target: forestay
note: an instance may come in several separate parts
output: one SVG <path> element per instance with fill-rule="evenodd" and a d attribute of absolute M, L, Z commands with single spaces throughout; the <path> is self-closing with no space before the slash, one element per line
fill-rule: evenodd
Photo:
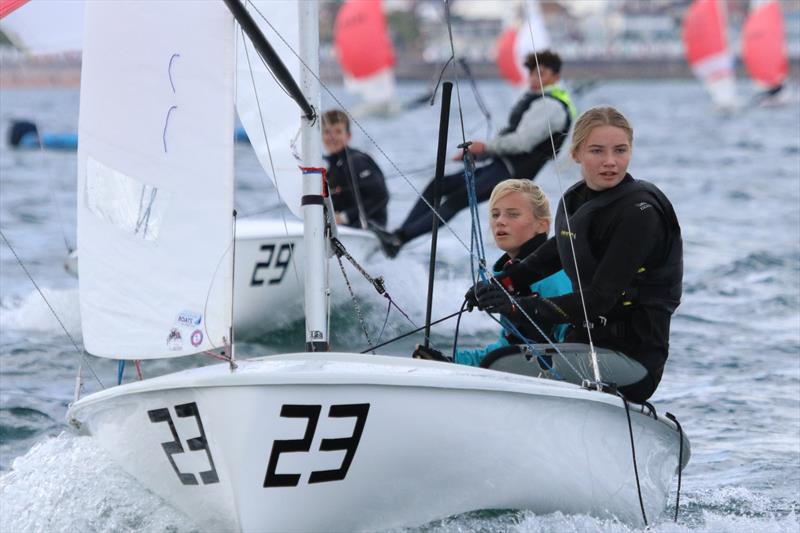
<path fill-rule="evenodd" d="M 236 39 L 237 75 L 236 109 L 261 165 L 275 185 L 282 200 L 297 217 L 301 218 L 302 176 L 299 165 L 301 113 L 297 105 L 281 87 L 269 71 L 248 38 L 239 29 Z M 289 0 L 260 0 L 247 3 L 248 10 L 261 31 L 277 53 L 294 79 L 299 80 L 301 65 L 297 52 L 299 48 L 299 19 L 297 2 Z M 270 24 L 266 23 L 261 14 L 269 17 Z"/>
<path fill-rule="evenodd" d="M 221 345 L 230 332 L 233 225 L 234 20 L 222 2 L 176 0 L 144 5 L 139 1 L 87 3 L 81 86 L 78 165 L 78 233 L 81 317 L 86 350 L 97 356 L 141 359 L 186 355 Z"/>

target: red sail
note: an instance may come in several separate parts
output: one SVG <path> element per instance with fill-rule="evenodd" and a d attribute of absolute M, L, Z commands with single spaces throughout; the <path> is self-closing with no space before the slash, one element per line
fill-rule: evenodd
<path fill-rule="evenodd" d="M 777 0 L 771 0 L 754 7 L 743 26 L 743 42 L 742 55 L 743 61 L 751 77 L 758 83 L 766 87 L 774 87 L 780 85 L 788 75 L 789 66 L 787 56 L 785 30 L 780 4 Z"/>
<path fill-rule="evenodd" d="M 388 28 L 380 0 L 347 0 L 340 9 L 337 15 L 334 27 L 336 55 L 342 68 L 348 76 L 358 79 L 370 76 L 393 66 L 395 62 L 394 52 L 388 33 Z"/>
<path fill-rule="evenodd" d="M 497 52 L 496 63 L 499 71 L 503 78 L 516 85 L 521 84 L 524 80 L 524 76 L 517 63 L 517 58 L 515 49 L 518 30 L 513 27 L 509 27 L 499 37 L 497 43 Z"/>
<path fill-rule="evenodd" d="M 687 60 L 691 66 L 695 66 L 697 63 L 725 52 L 727 48 L 724 17 L 719 5 L 719 0 L 695 0 L 688 9 L 684 19 L 683 28 L 683 38 Z"/>
<path fill-rule="evenodd" d="M 9 14 L 28 1 L 29 0 L 0 0 L 0 19 L 4 18 L 5 16 Z"/>

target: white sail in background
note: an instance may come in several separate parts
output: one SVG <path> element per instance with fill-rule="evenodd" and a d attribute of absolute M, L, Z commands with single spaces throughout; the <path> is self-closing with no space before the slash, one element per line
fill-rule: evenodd
<path fill-rule="evenodd" d="M 281 198 L 295 216 L 301 218 L 302 178 L 298 160 L 292 154 L 299 156 L 299 134 L 301 112 L 288 94 L 282 89 L 268 70 L 251 43 L 240 31 L 236 38 L 237 74 L 236 109 L 260 163 L 275 185 Z M 246 7 L 266 38 L 281 58 L 293 78 L 300 79 L 299 38 L 298 5 L 295 0 L 260 0 L 247 2 Z M 261 14 L 269 17 L 270 24 L 266 24 Z"/>
<path fill-rule="evenodd" d="M 87 2 L 80 105 L 78 168 L 78 232 L 81 316 L 86 350 L 98 356 L 140 359 L 186 355 L 221 345 L 230 332 L 232 252 L 234 85 L 234 20 L 222 2 L 194 1 L 186 18 L 188 0 L 154 1 Z"/>

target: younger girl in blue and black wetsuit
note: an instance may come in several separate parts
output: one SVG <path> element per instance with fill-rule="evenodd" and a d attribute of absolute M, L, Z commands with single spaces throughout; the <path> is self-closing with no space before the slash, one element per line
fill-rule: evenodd
<path fill-rule="evenodd" d="M 506 252 L 494 265 L 494 273 L 499 273 L 509 261 L 525 258 L 547 240 L 551 217 L 549 203 L 546 196 L 538 186 L 525 179 L 509 179 L 499 183 L 492 192 L 489 203 L 490 217 L 490 225 L 497 247 Z M 571 292 L 571 283 L 564 271 L 559 271 L 514 292 L 516 296 L 525 296 L 536 293 L 546 297 L 557 297 Z M 504 328 L 499 339 L 485 347 L 474 349 L 457 349 L 454 362 L 478 367 L 488 353 L 500 347 L 525 342 Z M 544 321 L 538 324 L 544 333 L 554 342 L 563 342 L 566 325 Z M 439 351 L 418 346 L 413 355 L 418 358 L 433 359 L 445 359 Z M 540 332 L 525 332 L 531 342 L 547 342 Z"/>

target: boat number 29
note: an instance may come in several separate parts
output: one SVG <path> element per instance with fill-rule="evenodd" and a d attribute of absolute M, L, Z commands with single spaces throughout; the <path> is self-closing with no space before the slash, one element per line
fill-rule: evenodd
<path fill-rule="evenodd" d="M 290 243 L 280 244 L 276 253 L 276 244 L 266 244 L 260 246 L 260 251 L 265 253 L 266 257 L 265 261 L 260 261 L 256 262 L 251 278 L 251 286 L 261 286 L 266 282 L 271 285 L 280 283 L 285 275 L 293 253 L 293 245 Z M 275 277 L 265 279 L 259 271 L 271 268 L 279 270 L 279 274 Z"/>
<path fill-rule="evenodd" d="M 306 418 L 308 422 L 302 439 L 282 440 L 274 440 L 263 485 L 263 487 L 293 487 L 298 485 L 301 475 L 297 473 L 276 474 L 275 470 L 281 453 L 302 452 L 309 452 L 314 436 L 322 407 L 321 405 L 305 405 L 287 404 L 282 406 L 280 416 L 287 418 Z M 345 479 L 356 452 L 365 426 L 370 404 L 349 404 L 331 405 L 328 414 L 328 418 L 355 418 L 354 428 L 350 437 L 338 438 L 322 438 L 318 451 L 345 450 L 345 455 L 338 469 L 312 471 L 308 479 L 308 484 L 341 480 Z"/>

